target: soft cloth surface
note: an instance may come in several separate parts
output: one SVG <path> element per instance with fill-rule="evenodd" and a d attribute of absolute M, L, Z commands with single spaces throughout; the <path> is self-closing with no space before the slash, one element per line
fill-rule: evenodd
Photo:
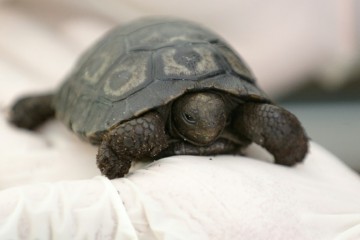
<path fill-rule="evenodd" d="M 360 181 L 358 175 L 343 165 L 341 161 L 313 142 L 306 162 L 292 169 L 240 156 L 197 157 L 180 156 L 163 159 L 137 171 L 123 179 L 110 181 L 102 177 L 97 177 L 100 173 L 96 167 L 95 158 L 97 148 L 82 142 L 60 123 L 54 120 L 47 123 L 36 132 L 20 130 L 8 124 L 6 120 L 10 104 L 18 96 L 25 93 L 47 91 L 56 88 L 81 51 L 102 33 L 114 25 L 113 21 L 95 14 L 90 5 L 73 7 L 69 1 L 50 1 L 48 6 L 41 0 L 11 5 L 8 0 L 0 4 L 0 71 L 1 75 L 0 102 L 0 239 L 50 239 L 85 239 L 111 238 L 126 239 L 360 239 Z M 314 62 L 305 61 L 308 56 L 312 61 L 311 55 L 303 55 L 306 65 L 297 65 L 280 58 L 281 54 L 265 51 L 265 45 L 263 49 L 258 51 L 259 55 L 269 58 L 259 60 L 253 54 L 252 61 L 260 66 L 260 76 L 267 76 L 270 80 L 283 79 L 278 82 L 262 82 L 266 89 L 278 89 L 286 78 L 309 67 Z M 256 39 L 254 31 L 241 46 L 249 50 Z M 304 43 L 303 39 L 309 35 L 303 34 L 302 38 L 295 34 L 293 45 Z M 238 36 L 219 28 L 234 42 Z M 318 45 L 300 45 L 308 50 L 314 49 L 323 42 L 317 42 Z M 193 11 L 195 19 L 206 22 L 206 18 Z M 261 68 L 269 63 L 279 63 L 275 67 Z M 267 158 L 256 151 L 249 155 Z M 229 18 L 223 24 L 235 22 Z M 277 45 L 271 45 L 269 49 L 275 50 Z M 288 69 L 287 73 L 275 70 Z M 107 223 L 104 228 L 99 222 Z M 131 18 L 142 14 L 133 14 Z"/>
<path fill-rule="evenodd" d="M 306 163 L 293 168 L 284 167 L 248 158 L 236 156 L 203 157 L 177 156 L 160 160 L 123 178 L 110 181 L 103 177 L 98 177 L 88 180 L 35 184 L 7 189 L 0 192 L 0 239 L 7 239 L 71 239 L 209 239 L 292 239 L 296 240 L 317 239 L 360 239 L 360 205 L 358 204 L 360 196 L 360 181 L 358 176 L 342 164 L 336 158 L 316 144 L 311 143 L 311 152 L 307 158 Z"/>

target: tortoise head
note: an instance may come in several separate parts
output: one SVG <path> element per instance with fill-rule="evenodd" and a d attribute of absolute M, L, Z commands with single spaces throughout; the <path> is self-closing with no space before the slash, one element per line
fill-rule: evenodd
<path fill-rule="evenodd" d="M 227 114 L 224 99 L 218 94 L 210 92 L 197 92 L 193 93 L 188 93 L 175 100 L 172 107 L 172 124 L 173 128 L 178 135 L 185 140 L 195 145 L 201 146 L 209 144 L 215 141 L 222 132 L 226 124 Z"/>

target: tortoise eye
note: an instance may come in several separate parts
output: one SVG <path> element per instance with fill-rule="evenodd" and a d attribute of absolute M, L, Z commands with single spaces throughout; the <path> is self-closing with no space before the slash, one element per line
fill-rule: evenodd
<path fill-rule="evenodd" d="M 191 115 L 187 113 L 182 114 L 184 115 L 185 120 L 189 123 L 194 124 L 196 122 L 194 117 Z"/>

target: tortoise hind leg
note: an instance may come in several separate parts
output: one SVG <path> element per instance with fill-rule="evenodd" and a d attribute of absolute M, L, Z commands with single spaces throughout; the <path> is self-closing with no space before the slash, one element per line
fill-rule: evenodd
<path fill-rule="evenodd" d="M 48 94 L 46 95 L 30 96 L 22 98 L 16 101 L 16 102 L 11 109 L 9 121 L 18 127 L 32 130 L 39 126 L 48 119 L 54 117 L 55 112 L 52 103 L 53 98 L 53 94 Z"/>
<path fill-rule="evenodd" d="M 283 165 L 291 166 L 302 161 L 308 150 L 308 139 L 305 132 L 297 118 L 292 114 L 283 108 L 269 104 L 264 104 L 246 103 L 239 107 L 235 113 L 235 118 L 233 124 L 234 129 L 238 132 L 238 134 L 260 145 L 270 152 L 275 157 L 275 163 Z"/>

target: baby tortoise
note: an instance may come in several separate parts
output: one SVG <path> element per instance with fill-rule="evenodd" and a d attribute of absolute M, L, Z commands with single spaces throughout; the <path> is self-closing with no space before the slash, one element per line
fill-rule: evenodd
<path fill-rule="evenodd" d="M 10 121 L 19 127 L 33 129 L 54 115 L 64 123 L 74 132 L 85 140 L 98 145 L 97 164 L 103 174 L 110 178 L 123 177 L 128 171 L 132 161 L 141 161 L 179 154 L 204 155 L 239 153 L 242 148 L 254 142 L 268 150 L 274 157 L 276 163 L 290 166 L 302 161 L 308 151 L 308 139 L 298 119 L 288 111 L 274 104 L 255 83 L 254 77 L 244 62 L 221 37 L 198 25 L 178 19 L 142 19 L 126 25 L 113 29 L 82 56 L 76 66 L 56 93 L 47 95 L 26 97 L 21 99 L 13 106 Z"/>

